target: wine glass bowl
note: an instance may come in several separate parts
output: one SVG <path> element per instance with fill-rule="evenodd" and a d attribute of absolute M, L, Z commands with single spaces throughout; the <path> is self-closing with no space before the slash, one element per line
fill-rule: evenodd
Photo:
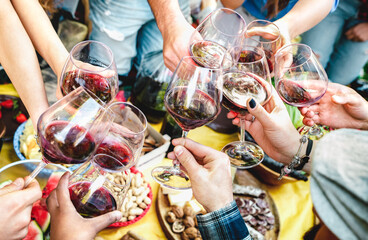
<path fill-rule="evenodd" d="M 247 29 L 245 33 L 247 37 L 251 38 L 258 41 L 260 43 L 260 47 L 265 53 L 270 72 L 272 73 L 273 71 L 275 59 L 274 60 L 274 55 L 277 51 L 282 45 L 281 33 L 277 25 L 269 21 L 257 19 L 258 20 L 254 20 L 247 25 Z"/>
<path fill-rule="evenodd" d="M 98 102 L 83 87 L 79 87 L 58 101 L 46 110 L 40 117 L 38 121 L 37 128 L 38 141 L 42 154 L 42 161 L 36 169 L 35 169 L 27 180 L 26 185 L 49 163 L 76 164 L 82 163 L 89 159 L 94 153 L 97 147 L 105 136 L 111 125 L 112 113 L 106 109 L 102 102 Z"/>
<path fill-rule="evenodd" d="M 111 157 L 101 157 L 95 160 L 96 164 L 100 165 L 105 171 L 118 172 L 128 169 L 137 163 L 142 149 L 145 137 L 145 133 L 147 126 L 147 121 L 145 116 L 138 108 L 131 104 L 126 102 L 114 102 L 107 108 L 115 115 L 112 121 L 112 125 L 105 138 L 104 138 L 96 151 L 96 154 L 106 154 L 112 156 L 120 161 L 110 161 Z"/>
<path fill-rule="evenodd" d="M 64 96 L 80 86 L 82 86 L 88 89 L 96 95 L 101 100 L 106 103 L 110 102 L 116 95 L 118 90 L 118 78 L 117 71 L 112 51 L 105 44 L 96 41 L 88 40 L 79 43 L 73 47 L 67 59 L 63 68 L 59 83 L 60 85 L 61 91 Z"/>
<path fill-rule="evenodd" d="M 115 165 L 120 163 L 120 161 L 111 156 L 97 154 L 91 161 L 86 162 L 76 169 L 70 177 L 68 187 L 71 200 L 78 213 L 82 216 L 87 218 L 94 217 L 116 210 L 120 209 L 122 205 L 130 184 L 131 177 L 130 170 L 122 171 L 124 182 L 117 183 L 114 179 L 114 174 L 104 171 L 96 162 L 101 156 L 105 159 L 109 157 L 110 162 L 116 161 Z"/>
<path fill-rule="evenodd" d="M 189 130 L 202 126 L 215 119 L 220 112 L 222 95 L 222 72 L 221 68 L 205 68 L 197 65 L 201 60 L 197 57 L 183 57 L 174 73 L 171 81 L 166 91 L 164 99 L 165 105 L 168 112 L 183 130 L 182 136 L 185 140 Z M 154 169 L 151 174 L 154 179 L 164 187 L 181 190 L 188 189 L 191 187 L 189 179 L 184 172 L 180 170 L 180 164 L 174 162 L 174 167 L 164 167 L 160 166 Z"/>
<path fill-rule="evenodd" d="M 244 33 L 246 28 L 246 23 L 242 16 L 235 11 L 227 8 L 221 8 L 214 11 L 200 23 L 191 36 L 189 50 L 191 56 L 200 57 L 195 59 L 200 66 L 214 68 L 218 68 L 228 49 L 241 43 L 244 37 Z"/>
<path fill-rule="evenodd" d="M 327 74 L 310 47 L 306 45 L 293 43 L 283 47 L 275 54 L 275 80 L 276 90 L 282 100 L 289 105 L 296 107 L 307 107 L 318 101 L 326 92 L 328 85 L 328 79 Z M 309 134 L 318 138 L 322 136 L 323 134 L 318 127 L 313 126 L 309 132 Z"/>
<path fill-rule="evenodd" d="M 249 43 L 245 42 L 242 45 L 234 47 L 230 52 L 236 49 L 235 52 L 239 53 L 233 60 L 232 67 L 225 72 L 223 76 L 223 98 L 222 103 L 224 107 L 231 111 L 237 112 L 240 120 L 241 134 L 240 141 L 232 142 L 228 144 L 221 150 L 229 156 L 231 164 L 235 167 L 242 169 L 250 168 L 255 166 L 262 162 L 264 157 L 264 152 L 258 145 L 251 142 L 245 141 L 245 125 L 246 117 L 249 113 L 247 109 L 247 102 L 252 98 L 256 100 L 259 104 L 264 105 L 268 102 L 272 94 L 272 88 L 270 75 L 265 54 L 263 50 L 253 45 L 246 45 Z M 233 56 L 236 56 L 236 54 L 229 53 Z"/>

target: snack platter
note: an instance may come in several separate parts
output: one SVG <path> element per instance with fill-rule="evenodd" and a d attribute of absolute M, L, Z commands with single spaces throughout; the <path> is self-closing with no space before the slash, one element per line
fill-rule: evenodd
<path fill-rule="evenodd" d="M 238 171 L 235 177 L 233 188 L 234 199 L 253 239 L 257 240 L 258 239 L 273 240 L 278 239 L 280 228 L 280 220 L 276 206 L 273 200 L 267 191 L 265 191 L 263 185 L 251 174 L 247 170 L 243 171 Z M 156 202 L 158 219 L 167 238 L 171 240 L 201 239 L 196 223 L 195 215 L 200 213 L 205 214 L 204 209 L 193 209 L 193 221 L 188 219 L 186 207 L 188 206 L 188 202 L 179 208 L 176 206 L 171 205 L 167 195 L 164 194 L 162 188 L 160 188 Z M 184 230 L 180 233 L 174 224 L 178 221 L 182 221 L 182 225 L 184 225 Z M 184 234 L 183 232 L 188 232 L 188 234 Z"/>

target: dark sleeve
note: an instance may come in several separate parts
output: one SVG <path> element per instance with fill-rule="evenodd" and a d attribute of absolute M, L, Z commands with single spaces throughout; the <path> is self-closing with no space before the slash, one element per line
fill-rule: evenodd
<path fill-rule="evenodd" d="M 235 200 L 225 207 L 210 213 L 203 215 L 197 215 L 198 226 L 201 233 L 203 239 L 214 240 L 251 240 L 248 230 L 235 202 Z"/>

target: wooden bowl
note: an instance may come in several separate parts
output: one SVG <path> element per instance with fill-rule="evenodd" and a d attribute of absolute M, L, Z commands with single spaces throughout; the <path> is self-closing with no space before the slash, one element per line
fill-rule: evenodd
<path fill-rule="evenodd" d="M 248 169 L 257 179 L 266 184 L 274 186 L 292 182 L 299 181 L 293 177 L 285 176 L 280 180 L 278 180 L 279 174 L 279 173 L 269 168 L 263 164 L 262 163 L 253 168 Z"/>

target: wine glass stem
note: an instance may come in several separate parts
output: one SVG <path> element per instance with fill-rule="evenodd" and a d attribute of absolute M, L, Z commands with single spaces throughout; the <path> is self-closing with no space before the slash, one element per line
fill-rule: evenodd
<path fill-rule="evenodd" d="M 25 189 L 31 182 L 40 172 L 47 164 L 44 160 L 42 160 L 33 171 L 29 176 L 26 181 L 24 187 Z"/>
<path fill-rule="evenodd" d="M 174 160 L 173 162 L 173 166 L 174 170 L 178 173 L 180 172 L 180 163 L 178 159 L 176 158 L 175 162 Z M 183 129 L 182 133 L 182 137 L 184 140 L 182 141 L 184 141 L 182 145 L 184 146 L 185 144 L 185 140 L 187 136 L 188 132 L 189 131 L 184 131 Z"/>
<path fill-rule="evenodd" d="M 240 121 L 240 140 L 241 142 L 245 142 L 245 124 L 246 122 L 245 117 L 244 115 L 240 115 L 239 117 Z"/>

